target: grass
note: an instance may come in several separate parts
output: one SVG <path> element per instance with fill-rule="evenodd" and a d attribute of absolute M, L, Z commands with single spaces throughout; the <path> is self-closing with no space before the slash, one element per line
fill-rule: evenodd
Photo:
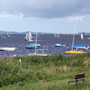
<path fill-rule="evenodd" d="M 64 55 L 48 56 L 45 57 L 41 56 L 37 56 L 23 57 L 6 58 L 0 59 L 0 86 L 1 86 L 0 90 L 90 90 L 90 68 L 90 54 L 88 53 L 86 54 L 74 56 L 62 56 Z M 71 82 L 69 86 L 68 83 L 68 81 L 71 80 L 73 80 L 76 74 L 82 74 L 80 73 L 85 73 L 85 76 L 86 74 L 84 85 L 82 81 L 78 82 L 78 84 L 72 83 Z M 22 62 L 20 64 L 19 59 L 21 58 Z"/>

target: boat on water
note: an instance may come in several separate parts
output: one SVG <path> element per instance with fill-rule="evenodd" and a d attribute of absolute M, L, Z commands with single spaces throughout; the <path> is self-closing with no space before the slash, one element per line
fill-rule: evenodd
<path fill-rule="evenodd" d="M 83 35 L 84 34 L 80 34 L 82 40 L 84 38 Z"/>
<path fill-rule="evenodd" d="M 37 49 L 40 50 L 39 48 L 41 47 L 40 44 L 37 43 L 37 32 L 36 35 L 36 39 L 34 44 L 30 44 L 30 45 L 25 47 L 28 49 L 34 49 L 36 51 L 33 53 L 29 53 L 28 56 L 47 56 L 51 54 L 49 54 L 43 53 L 45 52 L 43 51 L 47 49 L 41 49 L 43 52 L 42 53 L 38 53 L 37 50 Z"/>
<path fill-rule="evenodd" d="M 38 49 L 38 51 L 35 50 L 35 52 L 33 53 L 28 54 L 28 56 L 50 56 L 51 54 L 45 53 L 45 50 L 48 50 L 48 49 Z M 39 52 L 38 52 L 39 51 Z"/>
<path fill-rule="evenodd" d="M 72 51 L 65 51 L 65 54 L 84 54 L 86 52 L 80 51 L 76 51 L 70 50 Z"/>
<path fill-rule="evenodd" d="M 90 37 L 86 38 L 89 40 L 90 40 Z"/>
<path fill-rule="evenodd" d="M 30 56 L 50 56 L 52 54 L 48 54 L 40 53 L 31 53 L 27 55 Z"/>
<path fill-rule="evenodd" d="M 75 45 L 71 47 L 74 49 L 81 49 L 88 50 L 89 48 L 89 46 L 85 46 L 84 44 L 84 46 L 80 45 Z"/>
<path fill-rule="evenodd" d="M 37 32 L 36 34 L 36 38 L 35 43 L 29 44 L 30 45 L 26 46 L 26 49 L 34 49 L 37 50 L 35 49 L 40 48 L 40 44 L 37 43 Z"/>
<path fill-rule="evenodd" d="M 15 51 L 17 49 L 14 47 L 0 47 L 0 51 Z"/>
<path fill-rule="evenodd" d="M 54 37 L 60 37 L 60 34 L 56 33 L 54 33 Z"/>
<path fill-rule="evenodd" d="M 75 35 L 74 33 L 73 35 L 72 46 L 72 50 L 68 51 L 65 51 L 65 54 L 85 54 L 85 52 L 81 51 L 75 51 L 77 50 L 73 48 L 74 46 L 74 41 Z M 74 25 L 74 32 L 75 34 L 75 23 Z"/>
<path fill-rule="evenodd" d="M 66 47 L 66 45 L 64 44 L 55 44 L 55 47 Z"/>
<path fill-rule="evenodd" d="M 40 44 L 28 44 L 30 45 L 26 46 L 26 49 L 33 49 L 40 48 Z"/>

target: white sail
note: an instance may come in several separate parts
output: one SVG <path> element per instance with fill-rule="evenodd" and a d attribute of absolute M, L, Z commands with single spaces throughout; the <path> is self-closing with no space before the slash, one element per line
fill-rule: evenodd
<path fill-rule="evenodd" d="M 61 36 L 57 33 L 54 33 L 54 37 L 59 37 Z"/>
<path fill-rule="evenodd" d="M 83 38 L 83 34 L 80 34 L 81 38 L 82 40 Z"/>
<path fill-rule="evenodd" d="M 30 41 L 32 41 L 32 36 L 31 32 L 27 32 L 29 33 L 26 33 L 25 40 Z"/>
<path fill-rule="evenodd" d="M 30 31 L 28 34 L 28 37 L 29 41 L 32 41 L 32 35 Z"/>

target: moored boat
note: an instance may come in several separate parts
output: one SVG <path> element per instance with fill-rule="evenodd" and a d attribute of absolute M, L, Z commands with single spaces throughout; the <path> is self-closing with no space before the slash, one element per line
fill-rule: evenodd
<path fill-rule="evenodd" d="M 40 44 L 31 44 L 27 46 L 26 45 L 26 49 L 31 49 L 40 48 Z"/>
<path fill-rule="evenodd" d="M 64 44 L 55 44 L 55 47 L 66 47 L 66 45 Z"/>
<path fill-rule="evenodd" d="M 0 51 L 15 51 L 17 49 L 14 47 L 0 47 Z"/>
<path fill-rule="evenodd" d="M 80 51 L 76 51 L 70 50 L 72 51 L 65 51 L 65 54 L 84 54 L 86 52 Z"/>
<path fill-rule="evenodd" d="M 84 46 L 86 45 L 82 46 L 84 45 L 80 46 L 82 45 L 75 45 L 71 47 L 74 49 L 81 49 L 88 50 L 89 48 L 89 46 Z"/>
<path fill-rule="evenodd" d="M 76 51 L 78 50 L 74 51 L 76 50 L 73 50 L 77 48 L 74 48 L 74 44 L 75 34 L 74 34 L 73 33 L 73 37 L 72 46 L 72 50 L 69 51 L 65 51 L 65 54 L 84 54 L 86 52 L 80 51 Z M 75 33 L 75 23 L 74 25 L 74 33 Z M 81 48 L 81 47 L 80 46 L 80 48 Z"/>
<path fill-rule="evenodd" d="M 31 53 L 27 55 L 30 56 L 50 56 L 52 54 L 48 54 L 40 53 Z"/>

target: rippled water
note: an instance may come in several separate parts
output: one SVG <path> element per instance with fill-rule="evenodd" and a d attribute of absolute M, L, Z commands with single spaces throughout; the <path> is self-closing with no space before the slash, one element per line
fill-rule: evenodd
<path fill-rule="evenodd" d="M 45 49 L 44 52 L 48 54 L 54 54 L 52 55 L 57 54 L 65 54 L 63 53 L 67 50 L 71 50 L 72 40 L 72 35 L 68 35 L 60 34 L 59 37 L 55 37 L 54 34 L 38 34 L 38 41 L 37 41 L 40 45 L 41 43 L 41 48 L 39 49 L 37 49 L 37 53 L 42 53 L 43 51 L 43 49 Z M 31 43 L 35 43 L 35 34 L 33 34 L 33 40 L 34 41 L 30 42 L 24 40 L 25 34 L 11 34 L 10 37 L 1 37 L 0 40 L 0 47 L 15 47 L 17 48 L 16 51 L 11 52 L 5 51 L 0 51 L 0 57 L 2 57 L 13 56 L 14 54 L 18 56 L 25 56 L 29 54 L 30 53 L 34 53 L 35 50 L 33 49 L 26 49 L 25 46 L 30 44 Z M 86 38 L 90 37 L 89 35 L 84 35 L 84 39 L 81 40 L 80 35 L 75 35 L 75 45 L 85 45 L 90 46 L 90 40 Z M 57 43 L 64 44 L 68 45 L 66 46 L 68 47 L 57 47 L 53 46 Z M 85 51 L 88 52 L 90 51 Z"/>

